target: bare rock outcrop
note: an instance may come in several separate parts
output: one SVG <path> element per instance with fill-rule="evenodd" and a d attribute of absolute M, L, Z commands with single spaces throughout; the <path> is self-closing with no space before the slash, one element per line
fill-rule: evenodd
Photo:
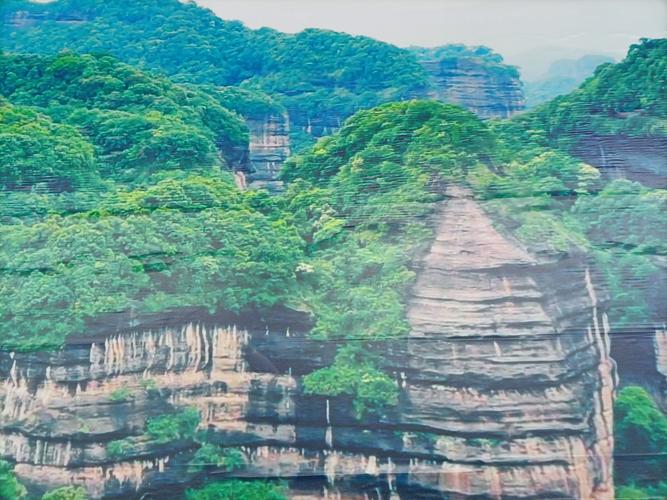
<path fill-rule="evenodd" d="M 510 238 L 499 233 L 467 189 L 451 185 L 441 210 L 435 240 L 422 262 L 408 314 L 412 329 L 408 343 L 409 365 L 407 391 L 409 403 L 403 414 L 403 422 L 433 434 L 434 445 L 447 459 L 436 476 L 418 468 L 411 473 L 411 480 L 449 494 L 544 498 L 554 495 L 575 498 L 613 498 L 612 469 L 612 392 L 614 388 L 613 363 L 608 356 L 607 317 L 598 310 L 597 298 L 583 256 L 535 257 Z M 463 437 L 468 447 L 462 456 L 447 441 Z"/>

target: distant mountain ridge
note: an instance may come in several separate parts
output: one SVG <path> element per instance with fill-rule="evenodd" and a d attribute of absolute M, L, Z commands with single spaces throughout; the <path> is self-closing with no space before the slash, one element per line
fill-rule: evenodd
<path fill-rule="evenodd" d="M 67 48 L 76 52 L 111 53 L 126 62 L 165 73 L 174 80 L 258 89 L 268 93 L 287 108 L 290 116 L 292 141 L 297 144 L 337 129 L 343 120 L 358 110 L 372 107 L 385 102 L 430 96 L 460 104 L 484 116 L 505 116 L 523 107 L 523 98 L 517 73 L 504 64 L 500 56 L 490 59 L 491 50 L 458 46 L 449 47 L 447 58 L 466 62 L 455 71 L 430 71 L 420 59 L 427 54 L 442 59 L 443 48 L 407 50 L 371 38 L 310 28 L 296 34 L 287 34 L 266 28 L 251 30 L 239 22 L 220 19 L 212 12 L 196 5 L 175 0 L 119 1 L 85 0 L 61 0 L 46 4 L 38 4 L 23 0 L 6 0 L 0 7 L 0 47 L 6 51 L 52 53 Z M 507 83 L 497 81 L 498 70 L 508 77 L 516 93 L 513 103 L 475 102 L 475 97 L 465 94 L 484 92 L 484 100 L 507 99 L 502 90 Z M 475 72 L 475 85 L 452 91 L 462 73 L 469 74 Z M 488 52 L 484 58 L 474 50 Z"/>
<path fill-rule="evenodd" d="M 587 78 L 593 75 L 596 68 L 601 64 L 614 62 L 613 58 L 605 55 L 589 54 L 576 59 L 560 59 L 553 62 L 546 73 L 537 80 L 525 82 L 527 108 L 531 107 L 548 101 L 560 95 L 566 94 L 574 90 Z"/>

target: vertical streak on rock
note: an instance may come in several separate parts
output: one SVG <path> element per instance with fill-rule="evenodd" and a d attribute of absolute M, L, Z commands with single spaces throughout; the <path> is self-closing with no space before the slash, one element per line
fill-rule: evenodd
<path fill-rule="evenodd" d="M 600 499 L 614 498 L 613 475 L 613 402 L 615 386 L 615 365 L 610 355 L 609 323 L 606 315 L 600 315 L 598 311 L 598 301 L 591 277 L 590 268 L 586 267 L 585 272 L 586 287 L 591 303 L 593 311 L 593 323 L 597 348 L 600 358 L 598 368 L 601 385 L 600 389 L 596 395 L 593 423 L 596 440 L 590 453 L 591 459 L 600 472 L 601 480 L 592 490 L 591 498 Z M 602 329 L 599 327 L 602 322 Z"/>
<path fill-rule="evenodd" d="M 661 389 L 658 400 L 663 408 L 663 409 L 667 408 L 667 324 L 664 324 L 660 327 L 655 329 L 653 341 L 653 348 L 655 353 L 656 367 L 658 373 L 661 379 Z"/>
<path fill-rule="evenodd" d="M 259 118 L 249 118 L 246 122 L 250 131 L 249 158 L 249 174 L 243 178 L 243 184 L 252 187 L 262 187 L 272 191 L 282 191 L 282 182 L 278 178 L 280 169 L 290 153 L 289 134 L 290 125 L 288 115 L 270 115 Z"/>

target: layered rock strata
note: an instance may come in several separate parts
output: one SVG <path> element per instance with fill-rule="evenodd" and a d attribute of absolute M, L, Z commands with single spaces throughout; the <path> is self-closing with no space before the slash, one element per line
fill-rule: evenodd
<path fill-rule="evenodd" d="M 243 170 L 244 180 L 244 187 L 265 188 L 272 192 L 278 192 L 282 190 L 284 184 L 278 179 L 281 166 L 290 154 L 289 119 L 287 114 L 272 114 L 256 117 L 249 117 L 245 119 L 250 132 L 249 151 L 247 164 Z"/>
<path fill-rule="evenodd" d="M 406 391 L 409 403 L 403 413 L 403 422 L 434 434 L 433 440 L 447 458 L 438 474 L 411 472 L 411 481 L 451 494 L 526 497 L 612 498 L 612 392 L 614 388 L 613 364 L 609 356 L 608 321 L 598 308 L 598 302 L 585 261 L 579 256 L 533 256 L 495 229 L 468 190 L 450 186 L 432 246 L 421 267 L 408 315 L 413 328 L 408 343 L 409 367 Z M 471 444 L 464 460 L 452 453 L 448 440 L 464 437 Z"/>
<path fill-rule="evenodd" d="M 377 348 L 401 389 L 399 405 L 378 418 L 355 419 L 350 399 L 305 396 L 300 387 L 302 375 L 331 363 L 336 344 L 309 340 L 295 323 L 240 325 L 188 313 L 163 324 L 144 324 L 105 335 L 96 328 L 56 353 L 1 354 L 0 455 L 15 462 L 17 475 L 36 493 L 64 484 L 82 484 L 93 498 L 108 497 L 135 498 L 174 492 L 198 479 L 187 468 L 196 446 L 191 440 L 160 443 L 146 434 L 146 420 L 190 406 L 198 409 L 207 441 L 242 451 L 246 465 L 230 474 L 243 478 L 288 478 L 294 498 L 406 499 L 451 497 L 612 498 L 611 478 L 613 365 L 608 355 L 607 321 L 599 306 L 583 256 L 533 256 L 494 229 L 489 219 L 465 189 L 450 186 L 437 214 L 436 238 L 429 252 L 419 261 L 417 279 L 408 312 L 412 330 L 407 339 Z M 113 453 L 110 442 L 124 439 L 128 446 L 121 456 Z"/>
<path fill-rule="evenodd" d="M 441 101 L 459 105 L 475 113 L 481 118 L 507 118 L 526 108 L 522 83 L 517 75 L 509 71 L 496 70 L 470 58 L 445 58 L 421 61 L 424 67 L 431 76 L 432 89 L 427 96 Z"/>

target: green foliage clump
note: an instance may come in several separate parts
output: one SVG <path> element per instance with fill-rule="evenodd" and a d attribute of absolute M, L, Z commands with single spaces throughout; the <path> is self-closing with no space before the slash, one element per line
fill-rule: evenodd
<path fill-rule="evenodd" d="M 188 500 L 285 500 L 288 498 L 287 493 L 287 489 L 285 485 L 277 483 L 258 481 L 250 481 L 231 480 L 211 482 L 198 489 L 187 489 L 185 498 Z"/>
<path fill-rule="evenodd" d="M 238 160 L 248 145 L 248 130 L 241 119 L 208 94 L 193 87 L 179 86 L 164 78 L 144 73 L 109 56 L 76 54 L 64 52 L 55 56 L 13 55 L 0 55 L 0 93 L 15 104 L 32 106 L 57 122 L 75 127 L 95 146 L 95 155 L 98 169 L 104 176 L 122 180 L 132 180 L 159 170 L 203 168 L 218 164 L 218 150 L 230 164 Z M 51 161 L 46 165 L 59 173 L 58 163 Z M 66 140 L 68 129 L 61 125 L 60 135 Z M 79 154 L 82 162 L 93 155 L 91 149 L 86 155 Z M 38 137 L 45 149 L 50 146 Z"/>
<path fill-rule="evenodd" d="M 15 190 L 25 189 L 40 183 L 46 190 L 53 191 L 67 190 L 80 186 L 93 179 L 97 173 L 97 166 L 95 162 L 93 146 L 72 126 L 55 123 L 46 116 L 21 106 L 14 106 L 0 98 L 0 187 Z"/>
<path fill-rule="evenodd" d="M 252 206 L 263 203 L 260 194 L 238 192 L 229 176 L 187 176 L 180 179 L 167 178 L 151 186 L 130 191 L 115 191 L 99 200 L 96 210 L 70 215 L 52 215 L 33 223 L 23 221 L 0 227 L 0 319 L 0 343 L 7 348 L 30 349 L 61 344 L 68 333 L 83 330 L 88 319 L 116 311 L 155 312 L 183 306 L 205 307 L 211 311 L 222 310 L 239 312 L 247 309 L 269 307 L 286 299 L 294 287 L 295 270 L 302 257 L 302 245 L 296 232 L 282 219 L 261 213 Z"/>
<path fill-rule="evenodd" d="M 197 451 L 189 464 L 189 470 L 196 472 L 213 469 L 222 469 L 226 471 L 232 471 L 241 468 L 245 465 L 245 458 L 243 454 L 240 450 L 233 448 L 224 448 L 220 446 L 209 443 L 203 443 Z"/>
<path fill-rule="evenodd" d="M 615 495 L 616 499 L 621 500 L 650 500 L 667 498 L 667 482 L 660 481 L 657 485 L 653 486 L 639 487 L 635 485 L 623 485 L 616 488 Z"/>
<path fill-rule="evenodd" d="M 42 496 L 42 500 L 86 500 L 88 497 L 85 490 L 81 487 L 71 486 L 65 486 L 50 491 L 46 493 Z"/>
<path fill-rule="evenodd" d="M 26 497 L 27 495 L 27 490 L 16 478 L 13 471 L 13 466 L 9 463 L 3 460 L 0 460 L 0 499 L 7 500 L 13 500 Z"/>
<path fill-rule="evenodd" d="M 115 440 L 108 442 L 106 446 L 106 451 L 109 457 L 113 459 L 121 459 L 125 458 L 134 451 L 134 446 L 133 442 L 129 439 L 125 438 L 126 439 Z"/>
<path fill-rule="evenodd" d="M 649 486 L 657 478 L 667 477 L 667 458 L 667 417 L 660 410 L 650 396 L 643 388 L 636 386 L 628 386 L 621 390 L 616 400 L 614 409 L 615 415 L 614 427 L 616 463 L 616 475 L 618 484 L 626 484 L 635 483 L 640 485 L 648 482 Z M 632 456 L 641 456 L 642 460 L 638 462 L 632 462 Z"/>
<path fill-rule="evenodd" d="M 165 443 L 178 440 L 193 440 L 200 422 L 200 415 L 198 410 L 193 407 L 187 407 L 176 411 L 176 412 L 148 419 L 146 423 L 146 432 L 149 437 L 159 443 Z"/>
<path fill-rule="evenodd" d="M 109 399 L 114 402 L 119 402 L 127 400 L 132 395 L 132 391 L 127 387 L 121 387 L 111 392 Z"/>
<path fill-rule="evenodd" d="M 344 395 L 353 398 L 353 405 L 357 418 L 361 418 L 369 414 L 377 416 L 388 407 L 395 406 L 398 402 L 398 384 L 386 374 L 377 369 L 367 352 L 354 345 L 347 345 L 338 352 L 334 364 L 328 367 L 320 369 L 306 376 L 303 381 L 305 393 L 333 397 Z"/>
<path fill-rule="evenodd" d="M 619 179 L 609 183 L 597 195 L 580 197 L 572 209 L 572 216 L 591 243 L 595 260 L 605 279 L 610 298 L 610 320 L 618 327 L 644 324 L 650 315 L 649 305 L 654 299 L 655 290 L 650 286 L 629 286 L 629 284 L 649 283 L 658 271 L 656 258 L 667 255 L 667 224 L 663 215 L 667 210 L 667 190 L 645 188 L 641 184 Z"/>

